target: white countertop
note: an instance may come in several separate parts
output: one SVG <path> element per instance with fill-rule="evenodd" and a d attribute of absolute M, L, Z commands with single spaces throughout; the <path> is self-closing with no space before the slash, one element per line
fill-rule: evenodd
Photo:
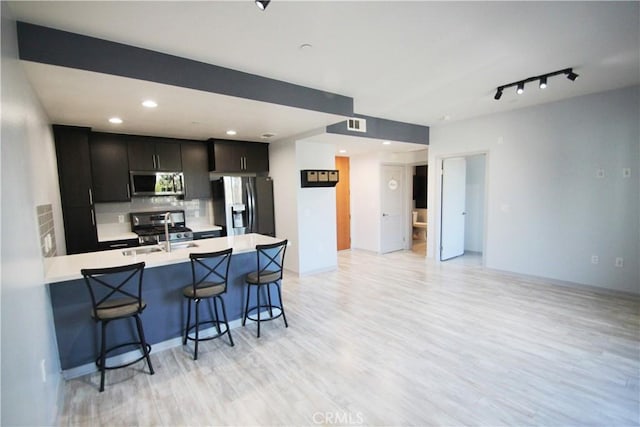
<path fill-rule="evenodd" d="M 187 226 L 194 232 L 200 232 L 215 231 L 222 230 L 221 226 L 212 225 L 208 224 L 195 224 Z"/>
<path fill-rule="evenodd" d="M 283 240 L 254 233 L 250 234 L 205 239 L 192 241 L 198 246 L 196 247 L 181 249 L 175 249 L 169 253 L 163 251 L 133 256 L 123 256 L 123 249 L 118 249 L 48 258 L 48 266 L 45 277 L 46 283 L 53 283 L 83 278 L 80 272 L 81 268 L 103 268 L 131 264 L 143 261 L 147 264 L 144 268 L 150 268 L 188 262 L 190 253 L 213 252 L 233 247 L 233 254 L 253 252 L 257 244 L 270 244 Z"/>

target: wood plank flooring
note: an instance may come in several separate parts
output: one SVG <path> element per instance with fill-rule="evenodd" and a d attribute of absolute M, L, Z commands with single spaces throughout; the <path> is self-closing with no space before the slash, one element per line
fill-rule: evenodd
<path fill-rule="evenodd" d="M 410 251 L 381 255 L 354 250 L 339 252 L 339 271 L 299 278 L 287 273 L 282 288 L 290 328 L 285 329 L 281 319 L 263 324 L 261 339 L 255 338 L 255 324 L 232 330 L 236 347 L 229 347 L 225 338 L 200 344 L 198 361 L 192 361 L 192 344 L 152 354 L 156 375 L 148 375 L 142 362 L 126 369 L 108 372 L 105 393 L 98 393 L 98 373 L 65 382 L 65 402 L 58 420 L 60 425 L 320 425 L 521 426 L 526 425 L 565 426 L 640 425 L 640 298 L 555 285 L 540 280 L 502 274 L 464 263 L 435 264 Z"/>

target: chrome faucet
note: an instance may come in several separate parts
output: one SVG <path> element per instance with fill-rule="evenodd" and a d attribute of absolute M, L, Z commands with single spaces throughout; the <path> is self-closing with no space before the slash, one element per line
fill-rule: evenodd
<path fill-rule="evenodd" d="M 174 222 L 171 216 L 171 212 L 167 212 L 164 214 L 164 218 L 165 238 L 166 252 L 171 252 L 171 246 L 169 238 L 169 225 L 168 227 L 169 221 L 173 227 L 174 226 L 175 226 Z"/>

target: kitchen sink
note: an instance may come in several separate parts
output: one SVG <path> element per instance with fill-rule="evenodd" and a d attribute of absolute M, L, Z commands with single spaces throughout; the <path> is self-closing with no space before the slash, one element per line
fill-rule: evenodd
<path fill-rule="evenodd" d="M 156 246 L 148 246 L 146 247 L 140 247 L 131 249 L 123 250 L 122 252 L 124 256 L 134 256 L 147 254 L 157 252 L 161 252 L 162 250 L 160 247 Z"/>
<path fill-rule="evenodd" d="M 178 242 L 180 243 L 175 243 L 171 244 L 171 248 L 172 250 L 177 249 L 182 249 L 198 247 L 198 245 L 192 242 Z"/>

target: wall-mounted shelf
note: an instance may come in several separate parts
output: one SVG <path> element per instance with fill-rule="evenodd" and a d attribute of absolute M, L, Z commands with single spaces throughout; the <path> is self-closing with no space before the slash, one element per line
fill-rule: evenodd
<path fill-rule="evenodd" d="M 301 170 L 301 187 L 334 187 L 339 181 L 339 170 Z"/>

